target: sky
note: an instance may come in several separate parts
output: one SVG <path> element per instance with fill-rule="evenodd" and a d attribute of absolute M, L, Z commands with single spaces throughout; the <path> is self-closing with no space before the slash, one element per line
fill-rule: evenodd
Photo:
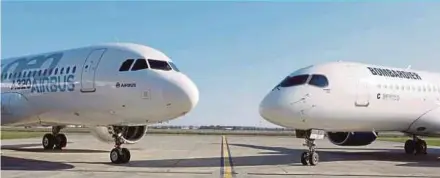
<path fill-rule="evenodd" d="M 406 67 L 410 64 L 413 69 L 440 71 L 440 2 L 432 1 L 391 1 L 323 2 L 315 1 L 311 3 L 295 1 L 263 2 L 231 1 L 203 2 L 199 1 L 159 2 L 137 1 L 126 2 L 110 1 L 72 1 L 68 2 L 46 1 L 9 2 L 1 1 L 1 58 L 72 48 L 107 42 L 131 42 L 150 46 L 163 52 L 173 60 L 182 72 L 186 73 L 198 86 L 200 93 L 200 100 L 195 109 L 187 115 L 167 123 L 174 125 L 227 125 L 276 127 L 261 118 L 258 112 L 258 104 L 268 92 L 287 75 L 295 70 L 309 65 L 339 60 L 352 61 L 397 67 Z"/>

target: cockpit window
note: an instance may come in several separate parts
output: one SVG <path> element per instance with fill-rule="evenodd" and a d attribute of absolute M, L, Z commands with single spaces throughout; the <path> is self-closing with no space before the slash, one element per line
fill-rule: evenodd
<path fill-rule="evenodd" d="M 323 88 L 323 87 L 327 87 L 329 84 L 327 77 L 323 75 L 315 74 L 314 74 L 309 82 L 309 84 L 315 86 Z"/>
<path fill-rule="evenodd" d="M 290 87 L 294 86 L 301 85 L 305 84 L 307 80 L 309 75 L 298 75 L 296 76 L 288 77 L 283 80 L 280 84 L 280 87 Z"/>
<path fill-rule="evenodd" d="M 178 72 L 180 71 L 177 67 L 173 62 L 169 62 L 169 63 L 174 70 Z"/>
<path fill-rule="evenodd" d="M 144 69 L 148 69 L 148 65 L 146 60 L 144 59 L 137 59 L 132 68 L 131 67 L 131 71 L 135 71 Z"/>
<path fill-rule="evenodd" d="M 131 65 L 133 64 L 134 60 L 135 59 L 128 59 L 122 63 L 120 67 L 119 71 L 127 71 L 129 70 Z"/>
<path fill-rule="evenodd" d="M 148 63 L 149 63 L 151 69 L 163 70 L 167 71 L 172 70 L 171 66 L 165 61 L 156 60 L 152 59 L 148 59 Z"/>

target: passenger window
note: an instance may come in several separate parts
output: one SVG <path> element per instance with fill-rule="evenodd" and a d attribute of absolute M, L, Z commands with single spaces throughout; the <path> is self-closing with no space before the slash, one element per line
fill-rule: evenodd
<path fill-rule="evenodd" d="M 58 68 L 55 68 L 54 75 L 57 75 L 58 71 Z"/>
<path fill-rule="evenodd" d="M 134 61 L 134 59 L 126 59 L 128 60 L 124 61 L 120 67 L 119 71 L 128 71 L 133 63 Z"/>
<path fill-rule="evenodd" d="M 73 75 L 76 71 L 76 66 L 74 66 L 72 70 Z"/>
<path fill-rule="evenodd" d="M 148 63 L 149 63 L 151 69 L 163 70 L 167 71 L 172 70 L 171 66 L 165 61 L 156 60 L 150 59 L 148 59 Z"/>
<path fill-rule="evenodd" d="M 280 87 L 290 87 L 294 86 L 301 85 L 305 84 L 307 80 L 309 75 L 297 75 L 299 76 L 288 77 L 283 80 L 280 84 Z"/>
<path fill-rule="evenodd" d="M 144 69 L 148 69 L 148 65 L 146 60 L 144 59 L 137 59 L 132 68 L 131 67 L 131 71 L 135 71 Z"/>
<path fill-rule="evenodd" d="M 61 67 L 60 74 L 61 75 L 62 75 L 64 71 L 64 66 L 62 69 Z"/>
<path fill-rule="evenodd" d="M 326 77 L 323 75 L 314 74 L 309 82 L 309 84 L 315 86 L 320 87 L 324 88 L 322 87 L 327 87 L 329 84 L 327 77 Z"/>
<path fill-rule="evenodd" d="M 67 67 L 66 72 L 66 74 L 69 74 L 70 70 L 70 67 Z"/>
<path fill-rule="evenodd" d="M 177 67 L 173 62 L 169 62 L 169 63 L 174 70 L 178 72 L 180 72 L 180 71 Z"/>

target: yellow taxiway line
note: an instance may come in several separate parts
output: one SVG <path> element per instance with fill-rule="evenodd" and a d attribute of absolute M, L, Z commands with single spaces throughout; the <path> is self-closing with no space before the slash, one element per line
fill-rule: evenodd
<path fill-rule="evenodd" d="M 230 178 L 235 177 L 233 172 L 233 168 L 232 159 L 230 153 L 229 146 L 227 141 L 226 136 L 222 136 L 222 146 L 221 151 L 222 149 L 221 164 L 221 177 L 226 178 Z"/>

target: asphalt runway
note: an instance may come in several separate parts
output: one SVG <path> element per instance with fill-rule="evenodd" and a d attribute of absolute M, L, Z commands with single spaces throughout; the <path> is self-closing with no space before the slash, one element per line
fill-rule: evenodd
<path fill-rule="evenodd" d="M 109 152 L 113 146 L 99 141 L 89 134 L 67 134 L 68 140 L 67 148 L 61 151 L 43 151 L 41 144 L 41 138 L 9 140 L 2 141 L 1 174 L 2 178 L 51 178 L 106 177 L 124 178 L 135 177 L 177 177 L 181 178 L 194 177 L 318 177 L 440 177 L 440 147 L 429 147 L 428 155 L 417 156 L 403 154 L 403 143 L 385 142 L 377 141 L 368 146 L 360 147 L 340 147 L 333 145 L 328 140 L 318 140 L 317 144 L 321 162 L 316 166 L 303 166 L 300 162 L 300 155 L 306 148 L 302 145 L 304 140 L 290 137 L 260 136 L 226 136 L 172 135 L 148 135 L 135 145 L 123 145 L 131 150 L 131 160 L 128 164 L 116 165 L 110 164 Z"/>

